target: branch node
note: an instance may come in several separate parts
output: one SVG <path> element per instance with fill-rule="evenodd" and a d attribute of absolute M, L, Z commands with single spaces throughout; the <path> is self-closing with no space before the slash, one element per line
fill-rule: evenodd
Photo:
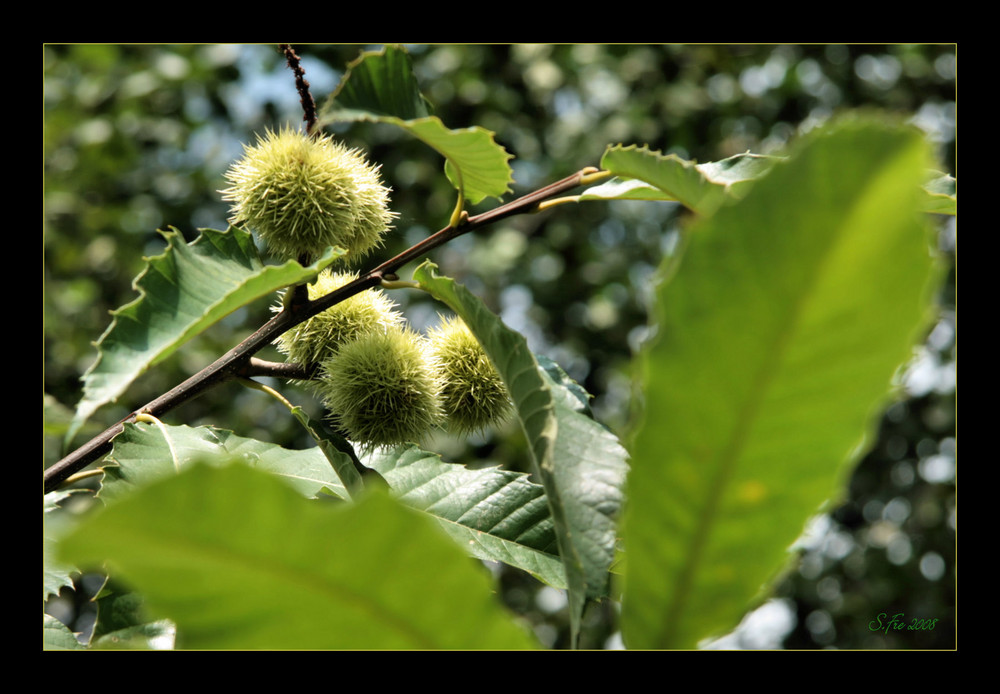
<path fill-rule="evenodd" d="M 603 171 L 599 170 L 594 167 L 586 167 L 580 171 L 580 185 L 588 185 L 595 182 L 603 180 L 612 176 L 611 171 Z"/>

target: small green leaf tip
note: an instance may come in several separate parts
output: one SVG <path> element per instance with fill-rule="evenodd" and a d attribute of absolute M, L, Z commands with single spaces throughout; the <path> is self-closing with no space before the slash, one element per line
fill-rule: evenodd
<path fill-rule="evenodd" d="M 232 202 L 230 224 L 245 226 L 256 232 L 273 254 L 283 259 L 316 258 L 329 246 L 340 246 L 347 251 L 347 263 L 360 259 L 382 244 L 383 236 L 397 215 L 388 209 L 390 190 L 381 184 L 378 166 L 370 164 L 361 152 L 346 147 L 329 136 L 310 137 L 289 127 L 276 132 L 267 129 L 254 146 L 244 146 L 244 156 L 224 174 L 231 187 L 221 191 L 224 200 Z"/>
<path fill-rule="evenodd" d="M 276 348 L 286 356 L 288 362 L 304 365 L 319 363 L 332 356 L 340 346 L 366 333 L 401 327 L 405 320 L 402 314 L 395 310 L 395 304 L 381 289 L 368 289 L 347 299 L 285 332 L 275 342 Z M 328 269 L 323 271 L 307 289 L 309 299 L 314 300 L 344 286 L 358 277 L 357 273 L 345 272 L 334 272 Z M 279 312 L 282 308 L 280 303 L 272 309 Z"/>
<path fill-rule="evenodd" d="M 322 363 L 319 391 L 334 423 L 342 429 L 351 440 L 365 447 L 389 445 L 418 441 L 441 422 L 441 412 L 438 397 L 439 386 L 422 338 L 410 329 L 394 326 L 362 335 L 340 347 L 336 354 Z"/>
<path fill-rule="evenodd" d="M 428 338 L 441 385 L 441 400 L 448 427 L 453 433 L 465 435 L 480 431 L 489 426 L 502 423 L 510 414 L 512 407 L 506 386 L 486 352 L 461 318 L 444 318 L 439 326 L 429 331 Z"/>

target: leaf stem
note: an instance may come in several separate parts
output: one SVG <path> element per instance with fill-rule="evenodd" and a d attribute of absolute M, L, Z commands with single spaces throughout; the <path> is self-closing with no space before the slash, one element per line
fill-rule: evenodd
<path fill-rule="evenodd" d="M 293 411 L 296 407 L 275 389 L 271 387 L 249 378 L 239 378 L 239 383 L 249 388 L 263 392 L 273 397 L 285 406 L 289 411 Z"/>
<path fill-rule="evenodd" d="M 587 167 L 581 172 L 582 174 L 580 184 L 583 185 L 589 185 L 595 182 L 603 180 L 612 176 L 612 172 L 604 170 L 599 170 L 594 167 Z"/>
<path fill-rule="evenodd" d="M 463 221 L 464 219 L 468 218 L 468 213 L 464 209 L 464 191 L 459 188 L 455 208 L 454 208 L 449 221 L 449 225 L 455 227 L 459 226 Z"/>
<path fill-rule="evenodd" d="M 157 427 L 163 437 L 170 452 L 171 458 L 176 473 L 180 471 L 180 465 L 179 460 L 174 448 L 173 443 L 165 426 L 159 419 L 147 413 L 141 413 L 136 416 L 135 421 L 139 422 L 152 424 Z"/>
<path fill-rule="evenodd" d="M 103 469 L 92 469 L 77 473 L 69 477 L 64 481 L 68 484 L 72 483 L 93 477 L 103 475 Z"/>
<path fill-rule="evenodd" d="M 545 201 L 539 204 L 538 209 L 540 211 L 563 204 L 575 203 L 579 202 L 580 196 L 566 196 L 558 198 Z"/>
<path fill-rule="evenodd" d="M 420 289 L 421 287 L 419 283 L 413 281 L 403 280 L 393 280 L 383 279 L 380 286 L 385 289 L 401 289 L 405 288 L 416 289 Z"/>

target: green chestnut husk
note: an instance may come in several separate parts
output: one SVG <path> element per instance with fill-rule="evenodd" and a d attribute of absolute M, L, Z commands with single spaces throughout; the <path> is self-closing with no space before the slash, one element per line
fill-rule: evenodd
<path fill-rule="evenodd" d="M 512 411 L 512 404 L 506 386 L 494 365 L 480 343 L 462 320 L 457 317 L 443 319 L 439 326 L 429 331 L 428 336 L 429 348 L 440 380 L 440 398 L 448 429 L 454 433 L 464 435 L 475 433 L 504 422 Z"/>
<path fill-rule="evenodd" d="M 361 335 L 342 345 L 333 356 L 322 362 L 318 390 L 330 414 L 330 418 L 351 440 L 365 448 L 419 441 L 440 424 L 442 416 L 438 395 L 439 384 L 422 338 L 410 329 L 395 326 Z"/>
<path fill-rule="evenodd" d="M 231 166 L 224 176 L 231 186 L 222 191 L 223 199 L 232 203 L 230 223 L 255 231 L 271 253 L 283 259 L 317 258 L 330 246 L 338 246 L 347 251 L 346 262 L 359 260 L 381 245 L 385 234 L 396 215 L 388 209 L 390 189 L 382 185 L 378 166 L 372 165 L 359 150 L 349 148 L 327 135 L 310 136 L 289 127 L 277 131 L 267 130 L 254 146 L 244 146 L 244 156 Z"/>

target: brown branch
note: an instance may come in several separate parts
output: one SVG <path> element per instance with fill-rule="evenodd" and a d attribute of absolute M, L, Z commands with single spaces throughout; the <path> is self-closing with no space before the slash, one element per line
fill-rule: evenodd
<path fill-rule="evenodd" d="M 269 377 L 293 380 L 310 380 L 315 373 L 315 368 L 291 362 L 273 362 L 251 357 L 241 370 L 239 375 L 246 378 L 259 377 Z"/>
<path fill-rule="evenodd" d="M 321 312 L 369 288 L 379 285 L 386 276 L 394 274 L 399 268 L 457 237 L 511 216 L 534 212 L 540 202 L 566 193 L 579 185 L 584 176 L 595 170 L 587 168 L 563 179 L 477 216 L 466 217 L 456 226 L 449 225 L 342 287 L 318 299 L 301 303 L 293 302 L 242 342 L 210 365 L 171 390 L 130 414 L 46 470 L 44 474 L 44 491 L 49 492 L 57 488 L 66 478 L 100 458 L 111 450 L 111 440 L 124 430 L 124 424 L 134 422 L 137 414 L 146 413 L 158 417 L 215 386 L 237 377 L 244 377 L 264 363 L 260 360 L 250 361 L 253 355 L 287 330 Z"/>

